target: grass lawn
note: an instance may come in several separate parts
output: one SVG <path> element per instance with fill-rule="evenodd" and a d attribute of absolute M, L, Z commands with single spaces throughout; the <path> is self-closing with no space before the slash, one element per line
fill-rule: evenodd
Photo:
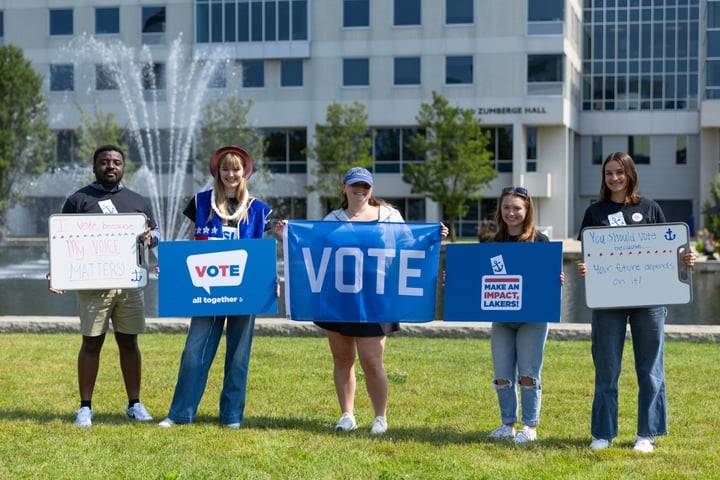
<path fill-rule="evenodd" d="M 611 449 L 596 454 L 589 450 L 589 424 L 593 385 L 589 342 L 551 341 L 547 344 L 543 383 L 543 408 L 539 442 L 533 445 L 517 447 L 510 443 L 489 441 L 486 434 L 499 424 L 497 401 L 491 385 L 491 359 L 488 340 L 389 338 L 385 362 L 390 380 L 389 434 L 379 439 L 368 434 L 372 413 L 362 383 L 355 402 L 359 429 L 351 434 L 333 434 L 332 427 L 339 414 L 332 382 L 329 350 L 324 339 L 255 337 L 244 427 L 236 431 L 217 425 L 217 406 L 222 377 L 222 361 L 216 361 L 196 424 L 169 429 L 129 423 L 123 417 L 125 399 L 114 340 L 107 338 L 94 399 L 95 425 L 86 431 L 72 425 L 77 402 L 75 363 L 80 337 L 76 335 L 1 334 L 0 339 L 0 479 L 11 478 L 423 478 L 720 478 L 720 394 L 715 386 L 720 378 L 720 346 L 713 344 L 668 343 L 666 352 L 671 435 L 660 440 L 655 454 L 642 456 L 631 451 L 635 431 L 636 395 L 631 344 L 627 344 L 620 390 L 620 434 Z M 143 401 L 158 421 L 165 416 L 172 396 L 184 336 L 155 334 L 141 337 L 144 364 Z"/>

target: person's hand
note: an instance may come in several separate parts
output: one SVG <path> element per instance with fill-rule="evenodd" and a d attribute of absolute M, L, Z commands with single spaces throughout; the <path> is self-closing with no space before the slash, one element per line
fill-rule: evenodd
<path fill-rule="evenodd" d="M 695 263 L 697 259 L 697 255 L 694 251 L 690 250 L 683 255 L 682 259 L 684 264 L 688 267 L 694 267 Z"/>
<path fill-rule="evenodd" d="M 564 272 L 561 271 L 560 276 L 560 284 L 564 286 L 566 278 Z"/>
<path fill-rule="evenodd" d="M 149 247 L 152 239 L 151 231 L 153 231 L 149 228 L 147 228 L 142 234 L 138 235 L 138 241 Z"/>
<path fill-rule="evenodd" d="M 52 293 L 57 295 L 61 295 L 65 292 L 64 291 L 59 289 L 53 288 L 49 285 L 51 285 L 50 279 L 51 281 L 51 276 L 49 272 L 46 276 L 46 277 L 48 281 L 48 290 Z"/>
<path fill-rule="evenodd" d="M 282 236 L 283 234 L 284 229 L 288 222 L 286 219 L 281 219 L 283 220 L 278 220 L 275 225 L 275 234 L 278 236 Z"/>
<path fill-rule="evenodd" d="M 577 265 L 578 272 L 581 277 L 585 277 L 587 273 L 587 266 L 586 264 L 582 262 L 578 262 Z"/>
<path fill-rule="evenodd" d="M 441 238 L 444 239 L 448 236 L 449 232 L 449 230 L 447 226 L 442 223 L 441 224 Z"/>

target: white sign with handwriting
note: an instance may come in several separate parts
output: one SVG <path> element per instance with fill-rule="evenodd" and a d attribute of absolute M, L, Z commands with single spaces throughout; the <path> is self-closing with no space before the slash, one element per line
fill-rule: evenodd
<path fill-rule="evenodd" d="M 49 219 L 49 241 L 51 284 L 53 288 L 65 290 L 78 290 L 122 288 L 141 288 L 147 284 L 147 269 L 140 263 L 137 237 L 145 231 L 147 220 L 143 213 L 106 215 L 98 214 L 61 214 L 51 215 Z"/>
<path fill-rule="evenodd" d="M 689 249 L 687 224 L 682 223 L 585 228 L 582 232 L 583 260 L 588 270 L 585 278 L 586 302 L 589 308 L 612 308 L 635 307 L 688 303 L 692 301 L 692 282 L 691 271 L 681 263 L 682 254 Z"/>

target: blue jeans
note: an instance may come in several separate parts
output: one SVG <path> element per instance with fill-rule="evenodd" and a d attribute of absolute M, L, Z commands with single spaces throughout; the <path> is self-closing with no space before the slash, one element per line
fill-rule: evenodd
<path fill-rule="evenodd" d="M 618 383 L 626 334 L 626 323 L 630 323 L 638 384 L 638 416 L 637 435 L 654 437 L 667 434 L 667 405 L 663 359 L 664 353 L 664 324 L 667 313 L 667 307 L 594 310 L 592 316 L 592 352 L 595 369 L 595 391 L 592 411 L 591 430 L 594 438 L 610 440 L 617 436 L 618 424 Z"/>
<path fill-rule="evenodd" d="M 540 416 L 541 396 L 541 372 L 543 360 L 543 353 L 548 331 L 548 323 L 492 323 L 491 344 L 495 379 L 493 384 L 497 392 L 502 422 L 507 425 L 516 423 L 518 415 L 517 385 L 519 377 L 527 377 L 533 382 L 529 385 L 521 385 L 522 416 L 523 424 L 527 426 L 534 427 L 538 425 Z M 497 383 L 504 380 L 508 383 Z"/>
<path fill-rule="evenodd" d="M 223 387 L 220 399 L 220 422 L 224 424 L 238 423 L 242 421 L 245 404 L 247 379 L 255 316 L 218 316 L 214 317 L 192 317 L 184 350 L 181 359 L 176 387 L 168 417 L 175 422 L 180 424 L 189 423 L 193 421 L 206 386 L 209 370 L 215 356 L 227 317 L 226 352 Z"/>

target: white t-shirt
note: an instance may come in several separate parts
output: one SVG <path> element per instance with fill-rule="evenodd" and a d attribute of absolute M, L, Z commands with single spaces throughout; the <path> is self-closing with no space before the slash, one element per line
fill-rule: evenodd
<path fill-rule="evenodd" d="M 404 219 L 398 210 L 394 208 L 382 205 L 379 208 L 379 215 L 378 222 L 389 222 L 404 223 Z M 338 209 L 331 212 L 322 220 L 326 221 L 350 221 L 344 209 Z"/>

